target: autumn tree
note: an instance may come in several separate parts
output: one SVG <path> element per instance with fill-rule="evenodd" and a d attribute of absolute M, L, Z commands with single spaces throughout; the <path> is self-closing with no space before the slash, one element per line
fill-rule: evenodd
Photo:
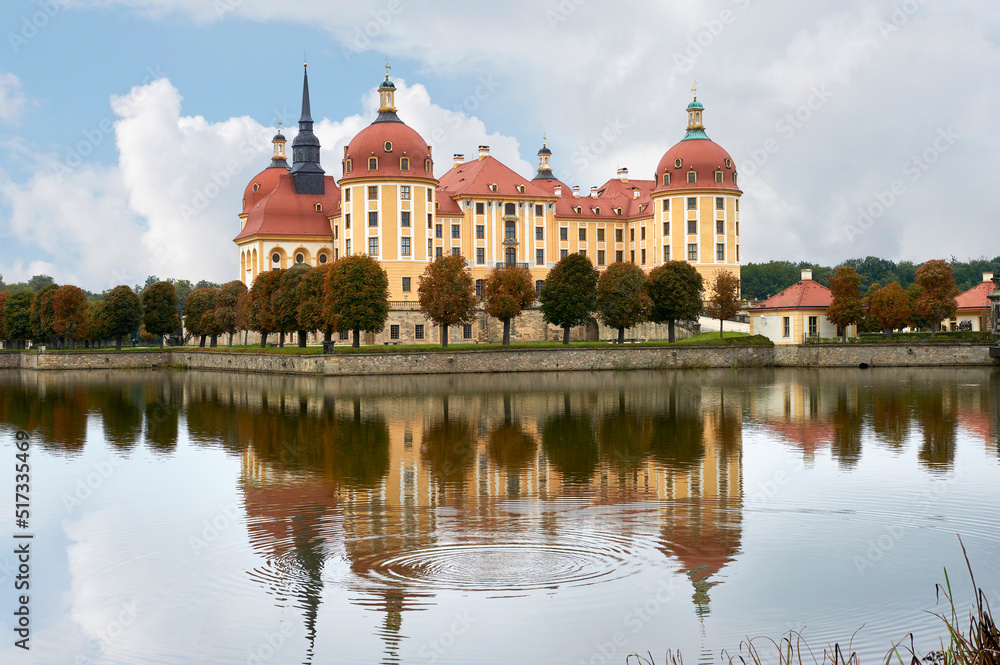
<path fill-rule="evenodd" d="M 158 336 L 160 348 L 163 348 L 163 336 L 173 332 L 182 326 L 177 315 L 177 296 L 174 284 L 168 281 L 157 281 L 145 287 L 142 293 L 143 315 L 143 323 L 147 333 Z"/>
<path fill-rule="evenodd" d="M 104 326 L 103 315 L 103 301 L 88 302 L 87 319 L 87 330 L 86 341 L 89 346 L 95 346 L 107 339 L 108 335 Z"/>
<path fill-rule="evenodd" d="M 957 303 L 955 298 L 959 293 L 953 276 L 951 266 L 944 260 L 929 260 L 918 267 L 915 273 L 915 279 L 920 288 L 920 294 L 912 303 L 913 310 L 921 320 L 928 321 L 933 336 L 941 322 L 956 315 Z"/>
<path fill-rule="evenodd" d="M 329 279 L 329 273 L 334 264 L 328 263 L 308 271 L 299 282 L 296 290 L 298 323 L 299 329 L 309 331 L 313 330 L 322 331 L 325 341 L 331 341 L 334 327 L 323 317 L 323 302 L 324 286 Z"/>
<path fill-rule="evenodd" d="M 51 340 L 54 345 L 56 341 L 56 333 L 53 327 L 54 321 L 54 293 L 60 287 L 52 282 L 35 292 L 30 309 L 30 321 L 32 337 L 37 340 Z"/>
<path fill-rule="evenodd" d="M 240 297 L 247 293 L 247 288 L 241 280 L 233 280 L 222 285 L 216 300 L 216 308 L 214 314 L 215 322 L 220 332 L 228 334 L 228 346 L 232 348 L 233 340 L 233 335 L 241 329 L 241 323 L 238 310 Z"/>
<path fill-rule="evenodd" d="M 53 328 L 55 332 L 70 341 L 70 348 L 75 348 L 75 342 L 84 338 L 86 334 L 87 318 L 87 302 L 85 293 L 78 286 L 66 285 L 55 290 L 53 299 L 54 319 Z"/>
<path fill-rule="evenodd" d="M 596 308 L 599 318 L 606 326 L 618 329 L 618 344 L 624 343 L 624 335 L 625 329 L 646 320 L 652 304 L 646 285 L 647 279 L 643 270 L 633 263 L 615 262 L 610 265 L 599 278 L 596 295 Z"/>
<path fill-rule="evenodd" d="M 280 334 L 279 346 L 283 347 L 286 334 L 298 331 L 298 346 L 304 348 L 306 344 L 306 331 L 300 328 L 298 318 L 298 304 L 297 288 L 303 276 L 311 269 L 299 267 L 287 269 L 282 272 L 277 290 L 272 295 L 272 305 L 277 332 Z"/>
<path fill-rule="evenodd" d="M 140 325 L 142 316 L 142 311 L 140 299 L 131 288 L 125 285 L 120 285 L 105 294 L 102 301 L 102 325 L 106 335 L 116 340 L 116 350 L 121 350 L 122 338 L 126 335 L 130 335 L 136 332 Z"/>
<path fill-rule="evenodd" d="M 215 309 L 218 290 L 210 288 L 199 288 L 192 291 L 188 296 L 186 305 L 185 326 L 190 333 L 200 338 L 199 347 L 204 347 L 207 338 L 214 327 L 214 321 L 207 320 L 205 315 Z"/>
<path fill-rule="evenodd" d="M 377 333 L 383 329 L 388 315 L 388 276 L 376 259 L 364 254 L 344 256 L 333 263 L 324 286 L 323 317 L 334 330 L 353 330 L 352 347 L 360 347 L 360 331 Z"/>
<path fill-rule="evenodd" d="M 685 261 L 668 261 L 653 269 L 648 278 L 647 287 L 652 303 L 648 319 L 654 323 L 668 323 L 668 338 L 670 342 L 675 342 L 675 321 L 696 321 L 703 308 L 703 277 L 692 265 Z"/>
<path fill-rule="evenodd" d="M 23 349 L 27 340 L 31 339 L 32 334 L 30 322 L 30 312 L 34 294 L 30 291 L 20 291 L 11 295 L 7 301 L 4 310 L 4 316 L 2 336 L 13 343 L 16 348 Z"/>
<path fill-rule="evenodd" d="M 910 318 L 911 314 L 911 305 L 909 296 L 896 281 L 879 289 L 867 297 L 868 305 L 868 317 L 878 328 L 886 333 L 888 339 L 892 339 L 893 330 L 905 326 Z"/>
<path fill-rule="evenodd" d="M 237 299 L 236 314 L 236 327 L 244 332 L 244 336 L 243 347 L 247 346 L 248 332 L 251 328 L 251 324 L 252 318 L 251 313 L 250 294 L 249 290 L 241 294 Z"/>
<path fill-rule="evenodd" d="M 741 309 L 741 304 L 739 294 L 739 280 L 732 272 L 725 270 L 717 272 L 712 284 L 712 291 L 709 297 L 709 315 L 720 320 L 720 339 L 723 335 L 723 325 L 725 320 L 733 318 Z"/>
<path fill-rule="evenodd" d="M 248 303 L 249 307 L 249 328 L 260 333 L 261 337 L 261 348 L 266 348 L 267 335 L 277 330 L 274 318 L 272 300 L 273 295 L 280 285 L 281 270 L 273 270 L 266 272 L 260 273 L 254 280 L 249 293 Z"/>
<path fill-rule="evenodd" d="M 419 279 L 418 296 L 421 309 L 429 319 L 441 327 L 441 341 L 443 348 L 448 346 L 448 326 L 470 322 L 476 303 L 474 280 L 464 258 L 459 255 L 448 255 L 440 257 L 428 265 Z"/>
<path fill-rule="evenodd" d="M 510 345 L 510 320 L 520 315 L 523 310 L 531 306 L 536 296 L 531 274 L 527 269 L 512 266 L 493 269 L 486 279 L 484 293 L 485 313 L 502 321 L 504 326 L 502 345 Z"/>
<path fill-rule="evenodd" d="M 571 327 L 587 324 L 595 308 L 598 278 L 598 273 L 588 257 L 578 254 L 570 254 L 562 259 L 550 270 L 539 298 L 541 311 L 545 321 L 563 328 L 563 344 L 568 345 Z"/>
<path fill-rule="evenodd" d="M 847 329 L 849 325 L 862 323 L 863 313 L 860 289 L 860 278 L 856 271 L 853 267 L 844 265 L 837 268 L 834 275 L 830 279 L 830 288 L 833 298 L 826 314 L 828 320 L 835 325 L 843 327 L 842 341 L 847 342 Z"/>

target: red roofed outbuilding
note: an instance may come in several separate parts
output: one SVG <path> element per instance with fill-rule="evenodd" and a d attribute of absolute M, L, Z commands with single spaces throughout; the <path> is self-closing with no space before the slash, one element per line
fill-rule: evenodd
<path fill-rule="evenodd" d="M 833 338 L 839 336 L 838 327 L 826 318 L 826 312 L 833 300 L 833 295 L 829 288 L 812 280 L 812 270 L 802 270 L 802 280 L 749 309 L 751 329 L 749 333 L 764 335 L 776 344 L 802 344 L 807 337 Z M 848 336 L 856 335 L 856 326 L 849 326 Z"/>

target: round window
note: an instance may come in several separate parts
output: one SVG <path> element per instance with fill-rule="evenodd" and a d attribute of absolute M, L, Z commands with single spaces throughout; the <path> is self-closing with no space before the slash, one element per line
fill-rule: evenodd
<path fill-rule="evenodd" d="M 725 160 L 725 164 L 726 168 L 731 168 L 732 166 L 732 162 L 730 158 L 726 158 Z"/>
<path fill-rule="evenodd" d="M 391 152 L 393 147 L 391 141 L 386 141 L 384 144 L 384 150 L 387 152 Z"/>
<path fill-rule="evenodd" d="M 296 263 L 303 263 L 304 261 L 304 255 L 300 253 L 297 253 L 295 257 Z"/>
<path fill-rule="evenodd" d="M 280 262 L 280 254 L 276 252 L 277 253 L 272 254 L 272 260 L 275 264 L 276 263 Z"/>
<path fill-rule="evenodd" d="M 327 258 L 326 254 L 321 254 L 319 257 L 319 261 L 322 265 L 323 264 L 327 263 Z"/>
<path fill-rule="evenodd" d="M 676 158 L 674 164 L 675 164 L 675 168 L 681 168 L 682 164 L 682 160 L 680 158 Z"/>
<path fill-rule="evenodd" d="M 254 183 L 252 187 L 253 192 L 258 192 L 260 187 L 259 183 Z"/>

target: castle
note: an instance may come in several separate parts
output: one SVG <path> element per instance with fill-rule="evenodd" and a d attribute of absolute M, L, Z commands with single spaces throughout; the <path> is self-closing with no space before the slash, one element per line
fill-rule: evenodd
<path fill-rule="evenodd" d="M 239 252 L 239 278 L 249 287 L 260 272 L 299 265 L 319 266 L 353 253 L 366 253 L 379 260 L 388 275 L 392 308 L 403 311 L 415 308 L 417 283 L 427 263 L 448 252 L 466 257 L 480 295 L 490 269 L 514 264 L 530 270 L 539 293 L 549 269 L 570 252 L 588 255 L 599 271 L 616 261 L 631 261 L 647 271 L 668 260 L 689 261 L 709 284 L 719 269 L 740 274 L 739 198 L 736 167 L 728 152 L 707 137 L 703 123 L 704 106 L 695 98 L 687 107 L 688 122 L 685 137 L 664 153 L 651 180 L 630 179 L 627 169 L 620 169 L 614 178 L 584 194 L 555 177 L 551 151 L 544 145 L 538 152 L 538 171 L 529 180 L 489 155 L 489 146 L 480 146 L 475 160 L 455 154 L 452 168 L 436 179 L 431 146 L 396 114 L 395 87 L 387 75 L 378 90 L 381 99 L 377 118 L 345 146 L 338 180 L 324 172 L 320 161 L 321 145 L 313 129 L 306 69 L 299 131 L 292 143 L 292 165 L 287 164 L 285 136 L 274 135 L 272 163 L 253 178 L 244 191 L 240 232 L 235 239 Z M 431 341 L 422 324 L 414 321 L 390 322 L 388 339 L 400 339 L 400 322 L 407 328 L 406 339 Z M 460 336 L 471 339 L 468 325 Z"/>

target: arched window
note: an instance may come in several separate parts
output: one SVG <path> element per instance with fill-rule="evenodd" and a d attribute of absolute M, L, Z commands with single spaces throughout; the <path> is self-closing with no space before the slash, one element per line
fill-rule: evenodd
<path fill-rule="evenodd" d="M 483 298 L 485 291 L 485 280 L 481 279 L 477 279 L 475 282 L 476 296 L 478 298 Z"/>
<path fill-rule="evenodd" d="M 516 264 L 516 248 L 512 247 L 507 247 L 505 250 L 505 262 L 507 266 L 512 266 Z"/>
<path fill-rule="evenodd" d="M 425 159 L 425 173 L 429 173 L 428 174 L 432 172 L 432 160 L 430 159 Z"/>
<path fill-rule="evenodd" d="M 295 256 L 295 261 L 297 264 L 300 263 L 304 263 L 305 259 L 304 255 L 301 253 L 297 253 Z"/>
<path fill-rule="evenodd" d="M 545 284 L 544 280 L 536 280 L 535 285 L 536 297 L 539 297 Z"/>
<path fill-rule="evenodd" d="M 400 160 L 400 170 L 405 170 L 403 171 L 409 170 L 409 161 L 408 157 L 402 157 Z"/>
<path fill-rule="evenodd" d="M 516 207 L 514 203 L 506 203 L 504 211 L 505 215 L 516 215 Z"/>
<path fill-rule="evenodd" d="M 368 170 L 377 170 L 378 166 L 378 161 L 376 157 L 370 157 L 368 161 Z"/>
<path fill-rule="evenodd" d="M 351 173 L 352 171 L 352 160 L 349 159 L 345 161 L 345 173 Z"/>
<path fill-rule="evenodd" d="M 693 170 L 687 172 L 687 184 L 696 184 L 697 180 L 697 173 Z"/>
<path fill-rule="evenodd" d="M 275 251 L 272 255 L 272 262 L 275 263 L 279 263 L 281 259 L 280 253 L 276 252 Z"/>
<path fill-rule="evenodd" d="M 326 264 L 328 260 L 328 257 L 326 253 L 323 253 L 319 255 L 319 263 L 322 264 Z"/>
<path fill-rule="evenodd" d="M 670 174 L 666 172 L 664 172 L 663 177 L 663 185 L 665 186 L 669 186 L 670 184 Z"/>

